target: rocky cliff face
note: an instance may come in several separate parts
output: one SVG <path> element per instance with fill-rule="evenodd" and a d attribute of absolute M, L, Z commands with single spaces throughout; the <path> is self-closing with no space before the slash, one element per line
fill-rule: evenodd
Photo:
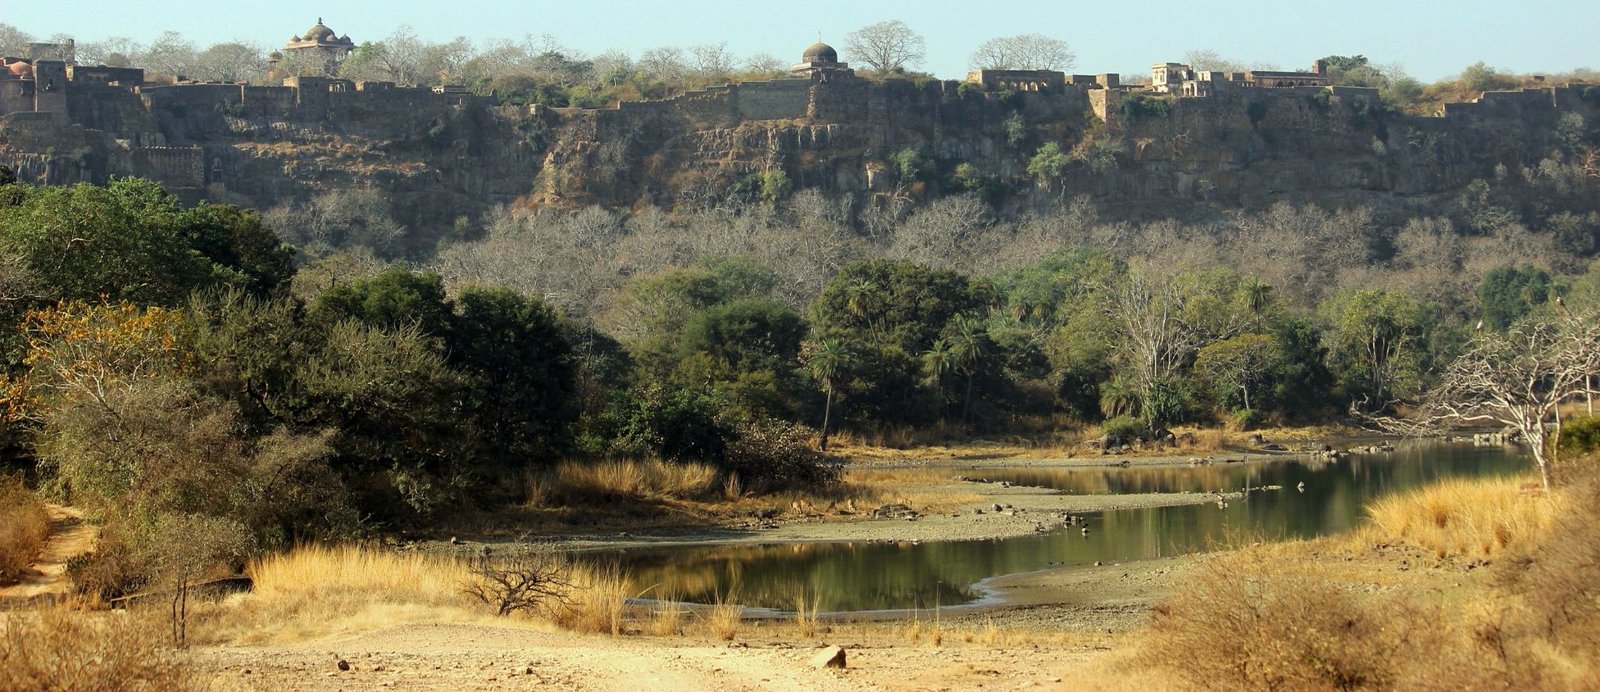
<path fill-rule="evenodd" d="M 374 188 L 389 194 L 396 219 L 415 229 L 443 229 L 501 204 L 678 208 L 719 204 L 745 193 L 759 176 L 781 170 L 791 185 L 855 198 L 859 206 L 938 195 L 983 180 L 990 198 L 1013 212 L 1067 195 L 1087 194 L 1108 204 L 1177 210 L 1199 202 L 1226 208 L 1297 198 L 1335 203 L 1451 192 L 1476 179 L 1535 165 L 1560 146 L 1563 128 L 1600 124 L 1600 89 L 1576 87 L 1489 94 L 1478 103 L 1451 105 L 1444 117 L 1422 118 L 1388 113 L 1371 91 L 1346 89 L 1233 89 L 1200 99 L 1177 99 L 1072 86 L 1039 92 L 986 92 L 974 85 L 934 81 L 876 83 L 844 77 L 833 81 L 790 80 L 736 85 L 600 111 L 497 107 L 480 98 L 410 89 L 348 92 L 316 84 L 297 89 L 204 85 L 147 88 L 141 93 L 102 89 L 73 96 L 66 117 L 18 112 L 0 119 L 0 160 L 29 182 L 62 184 L 130 174 L 156 178 L 190 200 L 209 199 L 265 208 L 331 191 Z M 1058 143 L 1067 161 L 1050 176 L 1029 175 L 1028 163 L 1042 145 Z M 918 153 L 919 166 L 903 166 L 904 152 Z M 951 175 L 964 162 L 966 180 Z"/>

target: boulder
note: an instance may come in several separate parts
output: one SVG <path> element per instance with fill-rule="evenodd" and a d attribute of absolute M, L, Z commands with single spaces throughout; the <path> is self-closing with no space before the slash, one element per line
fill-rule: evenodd
<path fill-rule="evenodd" d="M 842 647 L 836 645 L 825 647 L 811 659 L 811 663 L 814 668 L 831 668 L 842 669 L 846 668 L 846 650 Z"/>

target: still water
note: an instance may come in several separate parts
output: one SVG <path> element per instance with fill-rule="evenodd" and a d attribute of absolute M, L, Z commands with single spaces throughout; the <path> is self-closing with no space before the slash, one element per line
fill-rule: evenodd
<path fill-rule="evenodd" d="M 1064 470 L 989 469 L 951 472 L 1083 494 L 1206 492 L 1275 485 L 1284 490 L 1251 493 L 1247 500 L 1165 508 L 1122 510 L 1087 514 L 1089 535 L 1074 527 L 1060 527 L 1048 533 L 1010 539 L 960 542 L 743 545 L 625 551 L 611 555 L 643 585 L 652 585 L 649 597 L 707 604 L 732 592 L 732 601 L 753 607 L 792 611 L 801 593 L 828 612 L 935 608 L 974 603 L 985 597 L 977 582 L 991 577 L 1056 567 L 1153 558 L 1195 552 L 1240 535 L 1271 538 L 1308 537 L 1343 532 L 1365 521 L 1363 507 L 1377 497 L 1451 477 L 1504 475 L 1526 470 L 1531 464 L 1517 448 L 1422 442 L 1402 445 L 1393 453 L 1353 456 L 1336 461 L 1287 460 L 1266 465 L 1235 464 L 1163 469 L 1086 469 Z"/>

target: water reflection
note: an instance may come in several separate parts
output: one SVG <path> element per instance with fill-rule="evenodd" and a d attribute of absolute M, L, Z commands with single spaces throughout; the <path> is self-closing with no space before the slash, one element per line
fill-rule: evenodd
<path fill-rule="evenodd" d="M 1060 566 L 1151 558 L 1197 551 L 1239 534 L 1305 538 L 1348 530 L 1364 520 L 1363 507 L 1374 497 L 1454 476 L 1494 476 L 1524 471 L 1528 462 L 1513 449 L 1438 444 L 1406 445 L 1392 454 L 1350 457 L 1336 462 L 1290 461 L 1247 467 L 1241 465 L 1167 469 L 1060 470 L 1043 472 L 983 470 L 984 477 L 1056 488 L 1072 493 L 1209 491 L 1278 484 L 1283 491 L 1258 493 L 1222 508 L 1215 504 L 1108 512 L 1089 516 L 1090 533 L 1086 536 L 1074 529 L 1012 539 L 971 542 L 812 544 L 629 550 L 614 556 L 653 596 L 706 604 L 732 590 L 739 604 L 792 611 L 800 593 L 819 600 L 823 611 L 925 609 L 969 603 L 981 596 L 971 585 L 989 577 Z"/>

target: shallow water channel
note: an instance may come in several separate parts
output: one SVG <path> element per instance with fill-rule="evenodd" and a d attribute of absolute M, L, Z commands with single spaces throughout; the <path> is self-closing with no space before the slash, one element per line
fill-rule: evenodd
<path fill-rule="evenodd" d="M 1364 522 L 1364 506 L 1377 497 L 1451 477 L 1493 476 L 1520 472 L 1531 464 L 1518 449 L 1428 442 L 1405 443 L 1392 453 L 1350 456 L 1337 461 L 1286 460 L 1267 464 L 1216 464 L 1202 467 L 1057 469 L 997 468 L 952 469 L 951 473 L 1056 489 L 1073 494 L 1236 491 L 1245 486 L 1282 486 L 1282 490 L 1251 493 L 1246 500 L 1160 508 L 1120 510 L 1086 514 L 1089 534 L 1063 525 L 1047 533 L 1007 539 L 957 542 L 730 545 L 621 551 L 612 555 L 640 584 L 655 585 L 647 597 L 706 604 L 732 592 L 732 601 L 756 608 L 793 610 L 801 593 L 825 612 L 930 609 L 982 602 L 986 595 L 979 582 L 992 577 L 1057 567 L 1152 558 L 1196 552 L 1239 534 L 1271 538 L 1307 537 L 1343 532 Z"/>

